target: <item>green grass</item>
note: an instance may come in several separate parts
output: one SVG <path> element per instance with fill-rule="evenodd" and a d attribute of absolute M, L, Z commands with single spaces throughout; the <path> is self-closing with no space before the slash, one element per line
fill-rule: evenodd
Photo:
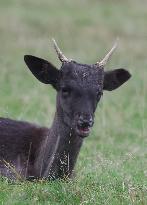
<path fill-rule="evenodd" d="M 32 204 L 55 204 L 91 205 L 96 204 L 103 205 L 147 205 L 147 108 L 146 104 L 147 100 L 147 28 L 146 24 L 147 20 L 147 1 L 129 0 L 118 1 L 116 0 L 90 0 L 73 1 L 63 0 L 44 0 L 40 1 L 32 0 L 27 0 L 23 1 L 17 0 L 0 0 L 0 116 L 30 121 L 39 123 L 43 125 L 50 126 L 52 121 L 55 109 L 55 91 L 49 86 L 44 85 L 36 81 L 36 80 L 27 69 L 23 61 L 23 54 L 32 54 L 48 59 L 60 68 L 60 64 L 52 47 L 51 40 L 52 36 L 56 39 L 66 56 L 84 63 L 94 63 L 103 57 L 106 52 L 110 48 L 117 37 L 120 37 L 119 48 L 108 65 L 109 69 L 123 67 L 128 69 L 132 73 L 132 77 L 130 81 L 119 89 L 113 92 L 106 92 L 97 110 L 95 125 L 91 135 L 86 139 L 81 151 L 76 167 L 77 175 L 74 180 L 67 182 L 60 181 L 48 182 L 9 182 L 5 179 L 0 179 L 0 204 L 17 204 L 21 205 Z"/>

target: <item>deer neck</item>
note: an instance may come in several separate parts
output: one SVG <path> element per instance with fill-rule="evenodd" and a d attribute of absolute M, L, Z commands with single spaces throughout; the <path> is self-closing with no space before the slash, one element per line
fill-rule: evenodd
<path fill-rule="evenodd" d="M 39 155 L 38 161 L 37 163 L 39 166 L 40 174 L 39 172 L 40 177 L 48 178 L 59 178 L 70 177 L 70 176 L 73 172 L 74 168 L 83 140 L 83 139 L 78 136 L 74 133 L 72 129 L 63 122 L 63 118 L 57 113 L 56 112 L 55 117 L 53 123 L 48 134 L 45 138 L 41 146 L 41 149 Z"/>

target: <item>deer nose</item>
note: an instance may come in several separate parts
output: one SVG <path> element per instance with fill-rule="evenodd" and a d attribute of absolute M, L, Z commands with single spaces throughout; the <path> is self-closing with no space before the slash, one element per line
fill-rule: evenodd
<path fill-rule="evenodd" d="M 90 127 L 92 127 L 93 123 L 93 120 L 91 116 L 89 119 L 82 116 L 80 116 L 78 120 L 78 125 L 83 128 Z"/>

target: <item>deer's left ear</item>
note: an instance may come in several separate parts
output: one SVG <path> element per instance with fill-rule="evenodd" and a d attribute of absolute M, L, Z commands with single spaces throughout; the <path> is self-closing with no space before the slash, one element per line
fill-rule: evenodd
<path fill-rule="evenodd" d="M 119 87 L 128 80 L 131 76 L 131 75 L 127 70 L 123 69 L 117 69 L 110 71 L 106 71 L 104 75 L 104 85 L 103 89 L 106 90 L 111 91 L 118 88 Z"/>

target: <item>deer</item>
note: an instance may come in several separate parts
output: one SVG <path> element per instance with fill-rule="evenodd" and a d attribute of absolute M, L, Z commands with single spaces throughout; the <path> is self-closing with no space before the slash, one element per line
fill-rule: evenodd
<path fill-rule="evenodd" d="M 7 118 L 0 117 L 0 175 L 9 179 L 15 180 L 19 178 L 27 180 L 48 179 L 46 180 L 65 179 L 69 179 L 73 177 L 75 170 L 75 165 L 82 145 L 85 138 L 89 136 L 94 123 L 94 115 L 98 104 L 105 90 L 110 91 L 115 90 L 127 81 L 128 81 L 131 75 L 128 71 L 122 68 L 105 71 L 105 66 L 118 45 L 116 41 L 113 46 L 102 60 L 90 65 L 88 64 L 82 64 L 66 57 L 62 52 L 53 38 L 53 44 L 58 57 L 61 62 L 61 68 L 57 69 L 53 64 L 46 60 L 30 55 L 25 55 L 24 60 L 31 73 L 42 83 L 51 85 L 57 92 L 56 99 L 56 109 L 53 122 L 50 128 L 44 127 L 31 123 L 23 121 L 19 121 Z"/>

